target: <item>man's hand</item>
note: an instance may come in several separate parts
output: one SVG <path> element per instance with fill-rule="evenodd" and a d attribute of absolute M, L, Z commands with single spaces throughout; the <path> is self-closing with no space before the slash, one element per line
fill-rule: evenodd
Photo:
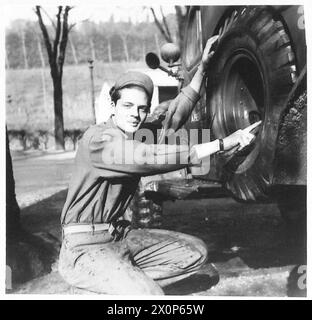
<path fill-rule="evenodd" d="M 239 151 L 246 147 L 248 145 L 254 140 L 255 136 L 255 135 L 249 132 L 253 130 L 261 124 L 261 120 L 257 122 L 252 124 L 244 129 L 240 129 L 235 132 L 227 137 L 223 139 L 224 146 L 224 150 L 227 151 L 231 150 L 231 152 L 234 147 L 235 151 Z"/>
<path fill-rule="evenodd" d="M 208 39 L 202 55 L 202 63 L 204 68 L 206 68 L 209 62 L 214 54 L 214 48 L 217 43 L 219 36 L 220 35 L 216 35 Z"/>
<path fill-rule="evenodd" d="M 194 108 L 196 101 L 192 102 L 185 102 L 185 98 L 182 99 L 178 97 L 170 105 L 165 119 L 163 125 L 164 127 L 160 136 L 159 142 L 162 143 L 166 134 L 169 134 L 169 130 L 172 129 L 173 132 L 180 128 L 186 121 Z M 209 62 L 215 51 L 209 52 L 218 39 L 219 35 L 217 35 L 210 38 L 207 42 L 204 50 L 202 56 L 201 62 L 196 73 L 195 74 L 189 85 L 198 95 L 202 84 L 203 83 L 204 73 Z"/>
<path fill-rule="evenodd" d="M 237 151 L 242 149 L 252 141 L 256 137 L 249 132 L 254 129 L 260 125 L 261 121 L 259 121 L 242 130 L 239 130 L 224 139 L 223 138 L 224 148 L 224 152 L 222 152 L 222 157 L 228 161 L 229 157 L 233 155 Z M 219 151 L 219 142 L 217 138 L 216 140 L 206 143 L 194 145 L 191 150 L 191 159 L 192 163 L 198 163 L 192 161 L 195 159 L 200 160 L 213 154 Z"/>

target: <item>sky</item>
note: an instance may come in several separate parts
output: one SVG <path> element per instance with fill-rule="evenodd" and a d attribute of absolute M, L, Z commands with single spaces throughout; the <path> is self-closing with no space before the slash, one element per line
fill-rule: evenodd
<path fill-rule="evenodd" d="M 70 23 L 77 23 L 86 19 L 97 22 L 102 21 L 108 21 L 113 13 L 115 21 L 128 21 L 130 18 L 133 23 L 147 20 L 146 19 L 148 15 L 151 22 L 153 19 L 149 8 L 138 4 L 134 6 L 124 5 L 100 5 L 96 4 L 92 5 L 76 4 L 70 13 L 69 17 Z M 12 4 L 7 4 L 3 7 L 4 13 L 3 17 L 4 19 L 4 26 L 8 27 L 13 20 L 18 19 L 38 20 L 33 10 L 35 4 Z M 56 9 L 57 3 L 54 5 L 41 5 L 48 13 L 52 18 L 56 13 Z M 162 6 L 165 14 L 174 12 L 174 6 Z M 155 6 L 155 10 L 159 12 L 159 6 Z"/>
<path fill-rule="evenodd" d="M 31 0 L 1 0 L 1 10 L 0 15 L 2 20 L 1 23 L 6 27 L 10 25 L 11 21 L 18 19 L 24 19 L 37 20 L 32 8 L 36 5 L 42 5 L 47 11 L 53 15 L 58 5 L 63 4 L 73 5 L 75 8 L 70 15 L 71 22 L 75 23 L 87 19 L 97 22 L 100 21 L 107 21 L 113 13 L 116 21 L 128 21 L 129 17 L 134 22 L 145 21 L 147 13 L 150 17 L 151 21 L 153 20 L 150 10 L 143 11 L 144 6 L 148 7 L 152 6 L 158 10 L 161 4 L 165 14 L 174 12 L 174 5 L 190 5 L 194 4 L 211 5 L 226 5 L 249 4 L 294 4 L 298 3 L 307 5 L 308 0 L 272 0 L 256 0 L 199 0 L 90 0 L 86 1 L 78 0 L 67 0 L 64 4 L 64 1 L 46 0 L 37 1 Z"/>

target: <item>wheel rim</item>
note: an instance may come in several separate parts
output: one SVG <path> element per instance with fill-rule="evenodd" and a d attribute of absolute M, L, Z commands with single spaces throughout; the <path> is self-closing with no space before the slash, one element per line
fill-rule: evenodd
<path fill-rule="evenodd" d="M 263 120 L 265 116 L 265 96 L 263 75 L 260 70 L 260 66 L 256 59 L 250 52 L 243 50 L 239 50 L 232 55 L 225 66 L 223 78 L 221 84 L 221 88 L 222 102 L 218 114 L 218 121 L 224 137 L 240 129 L 242 129 L 259 120 Z M 256 139 L 252 144 L 236 155 L 236 161 L 232 162 L 233 166 L 228 167 L 229 170 L 237 173 L 247 170 L 256 158 L 259 152 L 259 145 Z"/>

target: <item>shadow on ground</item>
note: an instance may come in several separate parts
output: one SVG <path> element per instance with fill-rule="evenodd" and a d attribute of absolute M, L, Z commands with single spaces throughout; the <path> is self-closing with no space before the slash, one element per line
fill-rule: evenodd
<path fill-rule="evenodd" d="M 61 241 L 61 232 L 60 219 L 61 213 L 65 200 L 67 194 L 67 190 L 64 190 L 57 193 L 52 196 L 37 203 L 29 206 L 21 210 L 21 214 L 22 224 L 26 230 L 32 233 L 43 232 L 48 232 Z"/>
<path fill-rule="evenodd" d="M 306 245 L 305 241 L 306 237 L 305 231 L 299 226 L 290 230 L 280 215 L 278 208 L 275 204 L 245 204 L 236 202 L 232 199 L 228 198 L 226 199 L 217 199 L 193 201 L 175 202 L 169 202 L 165 203 L 165 207 L 164 228 L 183 232 L 197 236 L 205 241 L 209 250 L 209 261 L 215 263 L 227 261 L 231 259 L 239 257 L 247 266 L 255 269 L 260 268 L 279 267 L 287 265 L 306 264 Z"/>

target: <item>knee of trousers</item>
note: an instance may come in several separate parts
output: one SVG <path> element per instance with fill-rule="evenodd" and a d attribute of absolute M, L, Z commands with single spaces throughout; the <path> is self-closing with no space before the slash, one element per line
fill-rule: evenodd
<path fill-rule="evenodd" d="M 66 282 L 70 283 L 70 276 L 73 270 L 73 260 L 68 257 L 68 253 L 64 246 L 62 245 L 59 256 L 58 267 L 58 271 L 59 273 Z"/>
<path fill-rule="evenodd" d="M 199 249 L 202 255 L 203 263 L 207 261 L 206 260 L 208 259 L 208 250 L 207 245 L 203 242 L 205 241 L 199 240 Z"/>
<path fill-rule="evenodd" d="M 193 241 L 192 241 L 197 250 L 197 251 L 201 257 L 198 261 L 198 264 L 201 265 L 205 263 L 207 261 L 208 257 L 208 249 L 204 241 L 196 237 L 193 237 Z"/>

